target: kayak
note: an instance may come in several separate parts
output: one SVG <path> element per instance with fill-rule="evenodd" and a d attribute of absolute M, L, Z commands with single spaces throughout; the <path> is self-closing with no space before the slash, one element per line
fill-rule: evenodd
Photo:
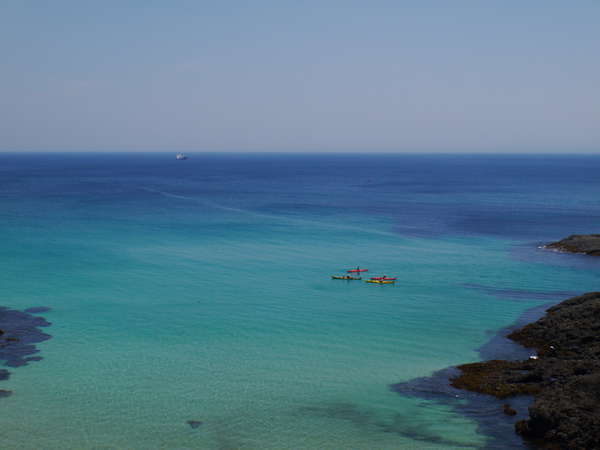
<path fill-rule="evenodd" d="M 388 277 L 384 276 L 382 277 L 371 277 L 370 280 L 391 281 L 394 281 L 398 278 L 394 277 Z"/>
<path fill-rule="evenodd" d="M 332 279 L 339 280 L 359 280 L 363 279 L 361 277 L 343 276 L 332 276 L 331 275 Z"/>
<path fill-rule="evenodd" d="M 385 284 L 392 284 L 396 282 L 393 280 L 377 280 L 369 279 L 371 280 L 366 280 L 367 283 Z"/>
<path fill-rule="evenodd" d="M 360 269 L 359 268 L 355 269 L 347 270 L 348 273 L 355 273 L 362 272 L 366 272 L 369 270 L 367 269 Z"/>

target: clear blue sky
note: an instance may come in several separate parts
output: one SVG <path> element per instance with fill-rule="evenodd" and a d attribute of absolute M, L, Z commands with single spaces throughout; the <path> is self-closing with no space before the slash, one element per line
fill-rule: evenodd
<path fill-rule="evenodd" d="M 600 152 L 600 0 L 557 1 L 553 0 L 356 1 L 352 0 L 143 1 L 81 0 L 67 1 L 1 0 L 0 9 L 0 150 L 135 151 L 339 151 Z"/>

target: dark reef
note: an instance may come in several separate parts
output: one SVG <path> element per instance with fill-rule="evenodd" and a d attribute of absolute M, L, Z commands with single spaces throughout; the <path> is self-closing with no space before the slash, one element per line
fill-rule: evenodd
<path fill-rule="evenodd" d="M 465 444 L 455 440 L 441 437 L 435 430 L 417 421 L 412 413 L 398 411 L 392 417 L 384 419 L 374 411 L 357 404 L 348 402 L 334 402 L 300 407 L 294 412 L 303 417 L 310 416 L 344 421 L 359 429 L 363 429 L 371 431 L 376 430 L 383 433 L 393 433 L 421 443 L 421 448 L 428 448 L 432 446 L 447 448 L 473 448 L 473 445 Z M 411 382 L 411 388 L 416 387 Z M 448 377 L 445 378 L 447 384 Z"/>
<path fill-rule="evenodd" d="M 192 428 L 196 429 L 197 428 L 201 426 L 203 422 L 202 421 L 194 420 L 188 420 L 186 423 Z"/>
<path fill-rule="evenodd" d="M 600 234 L 589 234 L 587 235 L 572 235 L 557 242 L 551 243 L 544 247 L 572 253 L 582 253 L 594 256 L 600 256 Z"/>
<path fill-rule="evenodd" d="M 31 314 L 35 312 L 49 311 L 49 308 L 43 307 L 30 308 L 24 312 L 3 307 L 0 307 L 0 361 L 4 361 L 5 365 L 12 367 L 17 367 L 25 365 L 32 361 L 38 361 L 43 358 L 39 356 L 29 356 L 40 352 L 34 344 L 50 339 L 51 336 L 41 331 L 38 327 L 45 327 L 51 325 L 43 318 Z M 5 380 L 9 378 L 10 374 L 6 369 L 0 369 L 0 380 Z M 5 397 L 11 394 L 11 391 L 0 390 L 0 397 Z"/>
<path fill-rule="evenodd" d="M 525 394 L 534 396 L 534 402 L 529 408 L 529 418 L 516 422 L 515 429 L 519 434 L 537 446 L 544 448 L 587 449 L 600 449 L 600 292 L 593 292 L 568 299 L 548 309 L 544 317 L 508 335 L 511 340 L 536 351 L 537 355 L 530 359 L 519 361 L 494 360 L 458 366 L 461 374 L 451 379 L 452 386 L 504 399 Z"/>
<path fill-rule="evenodd" d="M 515 421 L 528 418 L 528 407 L 533 401 L 533 397 L 526 395 L 516 396 L 507 401 L 491 396 L 471 391 L 458 389 L 450 384 L 450 379 L 456 378 L 461 372 L 455 367 L 448 367 L 434 373 L 430 376 L 418 378 L 389 386 L 392 390 L 404 396 L 432 401 L 446 405 L 458 413 L 474 420 L 477 424 L 477 431 L 488 438 L 484 448 L 488 450 L 525 449 L 530 447 L 521 437 L 515 433 Z M 507 335 L 536 320 L 543 316 L 546 310 L 551 304 L 537 306 L 527 310 L 511 325 L 502 329 L 478 350 L 481 359 L 497 359 L 522 360 L 528 358 L 532 351 L 513 341 L 508 339 Z M 516 414 L 507 414 L 506 403 Z"/>
<path fill-rule="evenodd" d="M 514 421 L 527 418 L 527 407 L 531 401 L 531 397 L 521 396 L 511 399 L 509 406 L 515 412 L 515 416 L 507 415 L 503 405 L 507 403 L 490 396 L 455 388 L 450 384 L 449 379 L 459 375 L 460 371 L 453 366 L 436 372 L 430 376 L 417 378 L 409 381 L 396 384 L 390 386 L 391 390 L 405 396 L 443 404 L 448 406 L 458 413 L 476 421 L 478 432 L 490 438 L 484 448 L 496 450 L 527 448 L 521 437 L 514 432 Z M 437 443 L 443 443 L 453 448 L 462 447 L 459 443 L 454 443 L 442 441 L 438 438 Z M 434 442 L 435 431 L 427 442 Z M 410 438 L 418 440 L 418 436 L 406 434 Z M 420 432 L 426 431 L 419 427 Z"/>

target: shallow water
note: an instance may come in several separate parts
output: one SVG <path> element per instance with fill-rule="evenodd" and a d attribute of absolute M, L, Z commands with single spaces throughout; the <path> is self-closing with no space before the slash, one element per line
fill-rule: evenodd
<path fill-rule="evenodd" d="M 474 419 L 443 403 L 393 393 L 389 385 L 429 375 L 448 366 L 478 359 L 480 347 L 531 307 L 559 301 L 564 294 L 598 290 L 600 262 L 586 256 L 557 254 L 538 248 L 539 244 L 577 232 L 594 232 L 600 216 L 600 184 L 597 179 L 600 157 L 478 156 L 191 155 L 188 161 L 176 161 L 171 154 L 19 154 L 1 154 L 0 159 L 0 227 L 2 239 L 0 305 L 18 309 L 45 305 L 53 309 L 40 314 L 53 324 L 43 330 L 54 337 L 37 345 L 44 359 L 16 369 L 0 386 L 15 393 L 0 400 L 3 422 L 0 445 L 9 448 L 480 448 L 492 442 Z M 329 276 L 359 265 L 371 272 L 400 277 L 394 287 L 333 280 Z M 187 420 L 203 421 L 193 429 Z"/>

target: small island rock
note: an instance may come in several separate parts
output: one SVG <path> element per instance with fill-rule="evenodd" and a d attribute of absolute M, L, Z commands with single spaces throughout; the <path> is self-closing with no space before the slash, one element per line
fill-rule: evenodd
<path fill-rule="evenodd" d="M 575 253 L 582 253 L 594 256 L 600 256 L 600 234 L 589 234 L 587 235 L 572 235 L 557 242 L 551 243 L 546 245 L 545 248 L 555 249 L 566 252 Z"/>

